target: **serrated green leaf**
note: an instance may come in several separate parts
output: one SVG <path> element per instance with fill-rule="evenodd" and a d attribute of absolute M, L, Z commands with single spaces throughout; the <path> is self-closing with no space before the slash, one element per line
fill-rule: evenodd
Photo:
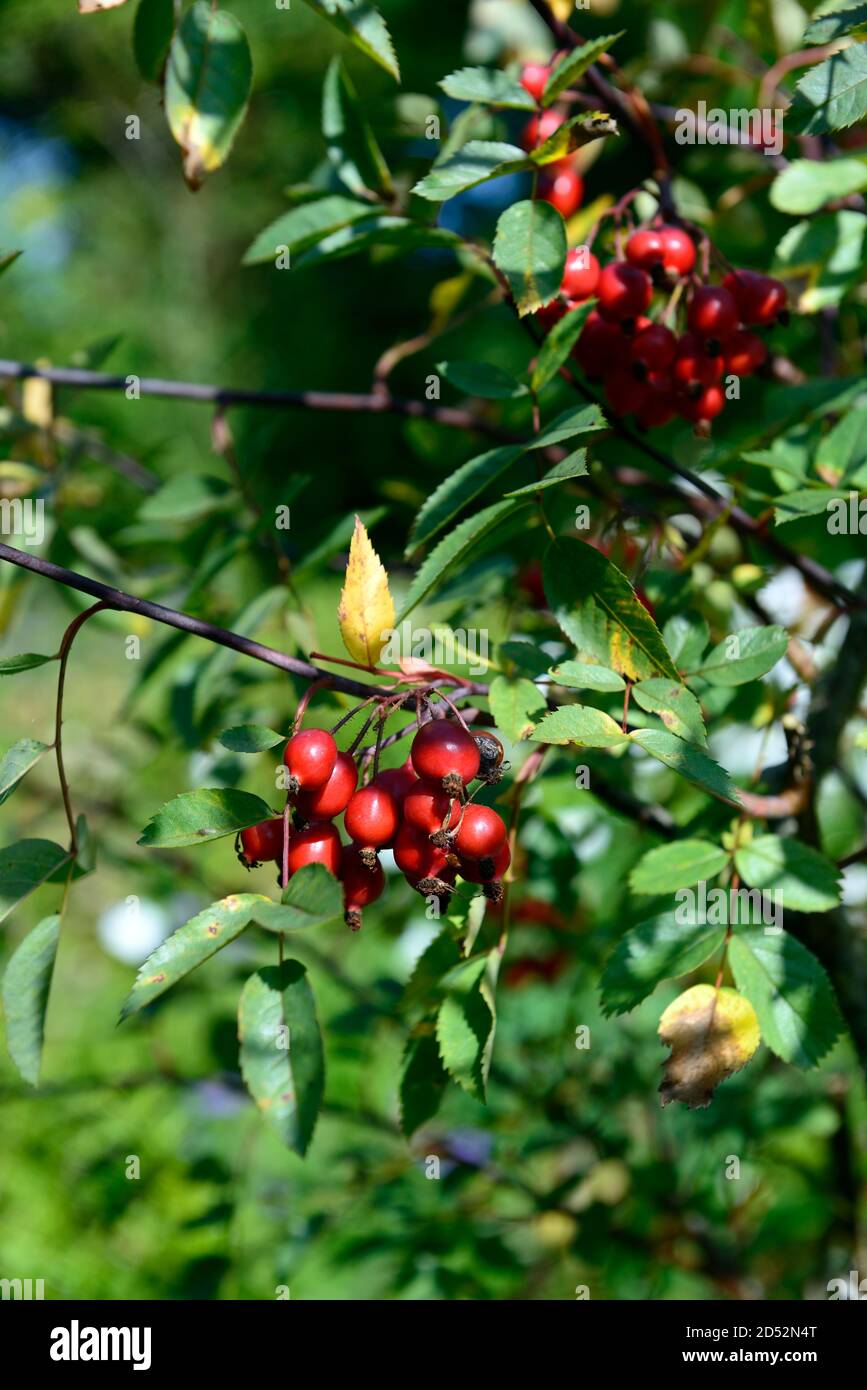
<path fill-rule="evenodd" d="M 837 499 L 837 495 L 833 489 L 819 486 L 795 489 L 780 496 L 777 500 L 774 516 L 776 526 L 799 520 L 807 516 L 818 515 L 827 511 L 830 504 Z"/>
<path fill-rule="evenodd" d="M 294 873 L 282 895 L 280 904 L 275 904 L 266 899 L 258 900 L 252 910 L 252 920 L 265 929 L 279 933 L 320 925 L 343 915 L 343 900 L 341 884 L 322 864 L 308 864 Z"/>
<path fill-rule="evenodd" d="M 546 711 L 546 701 L 544 695 L 532 681 L 525 679 L 511 680 L 498 675 L 491 683 L 489 690 L 490 708 L 497 728 L 503 731 L 510 740 L 517 742 L 530 736 L 540 716 Z"/>
<path fill-rule="evenodd" d="M 513 204 L 502 213 L 498 221 L 493 247 L 493 258 L 498 268 L 508 281 L 519 315 L 523 316 L 532 313 L 552 300 L 558 294 L 563 277 L 568 247 L 564 220 L 560 212 L 549 203 L 540 199 L 528 199 Z"/>
<path fill-rule="evenodd" d="M 389 73 L 397 81 L 401 80 L 398 61 L 387 25 L 377 9 L 367 0 L 305 0 L 309 7 L 332 24 L 361 51 Z"/>
<path fill-rule="evenodd" d="M 439 582 L 451 568 L 466 557 L 475 546 L 506 519 L 512 516 L 521 505 L 520 500 L 507 499 L 496 503 L 469 517 L 455 527 L 434 549 L 419 568 L 407 594 L 398 622 L 402 620 Z"/>
<path fill-rule="evenodd" d="M 606 557 L 593 547 L 577 539 L 561 539 L 551 545 L 544 560 L 544 586 L 549 605 L 557 622 L 579 651 L 633 679 L 640 680 L 661 674 L 677 681 L 681 678 L 673 664 L 654 620 L 640 602 L 626 576 Z"/>
<path fill-rule="evenodd" d="M 523 445 L 510 445 L 488 451 L 468 461 L 443 481 L 422 505 L 416 516 L 407 550 L 408 554 L 417 549 L 435 535 L 492 482 L 509 468 L 523 453 Z"/>
<path fill-rule="evenodd" d="M 458 389 L 466 394 L 482 398 L 502 400 L 517 398 L 528 394 L 528 387 L 504 370 L 491 363 L 455 360 L 438 362 L 436 370 Z"/>
<path fill-rule="evenodd" d="M 862 272 L 867 234 L 867 222 L 862 213 L 844 209 L 833 213 L 826 213 L 798 223 L 789 229 L 777 246 L 775 254 L 777 262 L 785 273 L 801 279 L 807 284 L 796 303 L 798 311 L 804 314 L 816 313 L 825 308 L 839 304 L 845 295 L 859 280 Z"/>
<path fill-rule="evenodd" d="M 400 1124 L 403 1133 L 407 1139 L 422 1125 L 434 1116 L 439 1108 L 448 1078 L 440 1056 L 433 1019 L 424 1024 L 425 1031 L 409 1037 L 404 1055 L 400 1084 Z"/>
<path fill-rule="evenodd" d="M 328 157 L 338 177 L 349 190 L 356 195 L 373 192 L 385 198 L 391 198 L 394 190 L 389 170 L 370 125 L 365 116 L 352 83 L 339 56 L 335 57 L 328 67 L 323 90 L 322 129 L 326 141 Z"/>
<path fill-rule="evenodd" d="M 549 488 L 578 477 L 586 476 L 588 471 L 586 450 L 582 448 L 573 452 L 553 466 L 535 482 L 509 491 L 503 495 L 508 498 L 532 496 Z"/>
<path fill-rule="evenodd" d="M 729 687 L 741 685 L 766 675 L 786 653 L 789 637 L 784 628 L 774 625 L 739 630 L 726 638 L 710 651 L 689 674 L 702 676 L 711 685 Z"/>
<path fill-rule="evenodd" d="M 841 488 L 849 484 L 856 487 L 867 485 L 867 471 L 864 467 L 867 462 L 867 406 L 848 410 L 820 441 L 815 457 L 816 472 L 825 473 L 832 470 L 838 474 Z"/>
<path fill-rule="evenodd" d="M 625 690 L 625 682 L 619 674 L 611 669 L 601 665 L 570 660 L 560 663 L 549 672 L 557 683 L 570 688 L 588 689 L 605 693 L 612 693 Z"/>
<path fill-rule="evenodd" d="M 542 97 L 542 105 L 546 107 L 552 104 L 558 97 L 581 79 L 587 71 L 626 31 L 619 32 L 601 37 L 569 50 L 554 66 L 548 78 Z"/>
<path fill-rule="evenodd" d="M 286 740 L 286 735 L 277 732 L 265 726 L 254 724 L 248 724 L 231 727 L 219 734 L 219 742 L 230 751 L 245 754 L 255 754 L 269 749 Z"/>
<path fill-rule="evenodd" d="M 42 839 L 25 839 L 0 849 L 0 921 L 4 920 L 18 903 L 48 880 L 63 866 L 69 863 L 70 858 L 68 850 L 53 842 Z"/>
<path fill-rule="evenodd" d="M 237 508 L 237 493 L 224 480 L 200 474 L 185 473 L 172 478 L 146 499 L 139 508 L 138 517 L 141 522 L 180 523 L 197 521 L 216 512 Z"/>
<path fill-rule="evenodd" d="M 679 922 L 674 913 L 668 912 L 641 923 L 623 935 L 605 967 L 600 980 L 600 991 L 603 1010 L 608 1015 L 629 1012 L 650 995 L 662 980 L 679 978 L 694 971 L 724 945 L 726 926 Z"/>
<path fill-rule="evenodd" d="M 737 870 L 746 883 L 765 892 L 780 894 L 784 910 L 811 912 L 830 911 L 840 903 L 839 872 L 834 864 L 813 848 L 794 839 L 772 835 L 763 835 L 755 838 L 737 849 L 735 860 Z"/>
<path fill-rule="evenodd" d="M 479 67 L 467 67 L 451 73 L 437 84 L 446 94 L 456 100 L 491 106 L 533 111 L 536 107 L 536 101 L 524 88 L 517 79 L 502 70 Z"/>
<path fill-rule="evenodd" d="M 38 1085 L 44 1033 L 44 1021 L 60 930 L 61 919 L 58 914 L 46 918 L 27 935 L 10 958 L 3 977 L 2 993 L 7 1045 L 13 1061 L 23 1079 L 34 1087 Z"/>
<path fill-rule="evenodd" d="M 213 904 L 197 914 L 163 941 L 141 965 L 134 984 L 122 1006 L 119 1017 L 120 1022 L 144 1008 L 241 934 L 250 923 L 254 907 L 259 903 L 268 901 L 258 894 L 246 893 L 231 895 Z"/>
<path fill-rule="evenodd" d="M 314 997 L 303 964 L 289 959 L 277 967 L 262 968 L 248 979 L 240 997 L 238 1019 L 241 1071 L 245 1084 L 260 1111 L 288 1147 L 303 1156 L 309 1147 L 324 1092 L 324 1056 Z"/>
<path fill-rule="evenodd" d="M 184 155 L 183 168 L 185 180 L 190 188 L 197 189 L 205 176 L 224 163 L 245 115 L 252 82 L 252 62 L 245 32 L 238 20 L 227 12 L 213 9 L 207 0 L 197 0 L 184 15 L 170 45 L 164 90 L 166 114 L 170 128 Z"/>
<path fill-rule="evenodd" d="M 545 716 L 540 722 L 531 736 L 534 741 L 551 744 L 564 744 L 574 743 L 579 746 L 604 748 L 618 746 L 626 743 L 628 739 L 614 719 L 603 711 L 590 706 L 575 704 L 561 707 Z"/>
<path fill-rule="evenodd" d="M 139 0 L 134 22 L 133 35 L 133 50 L 139 72 L 146 81 L 158 82 L 161 77 L 173 36 L 175 21 L 174 0 Z"/>
<path fill-rule="evenodd" d="M 829 201 L 859 192 L 867 187 L 867 161 L 855 158 L 839 158 L 825 161 L 794 160 L 775 178 L 769 196 L 772 205 L 782 212 L 800 216 L 817 211 Z"/>
<path fill-rule="evenodd" d="M 461 963 L 462 957 L 460 946 L 454 930 L 451 926 L 446 926 L 431 941 L 417 960 L 403 994 L 401 1005 L 406 1011 L 422 1010 L 427 1011 L 431 1006 L 440 1004 L 444 991 L 443 979 L 453 968 Z"/>
<path fill-rule="evenodd" d="M 591 299 L 564 314 L 547 334 L 538 354 L 531 378 L 532 389 L 537 394 L 554 379 L 568 359 L 587 318 L 597 302 Z"/>
<path fill-rule="evenodd" d="M 244 255 L 242 264 L 249 265 L 273 262 L 284 246 L 291 256 L 299 255 L 322 239 L 352 224 L 371 220 L 376 213 L 371 204 L 357 201 L 340 194 L 331 194 L 292 208 L 267 226 L 254 240 Z"/>
<path fill-rule="evenodd" d="M 738 794 L 727 772 L 708 755 L 694 745 L 683 741 L 667 731 L 654 729 L 635 730 L 630 736 L 631 740 L 660 761 L 700 788 L 736 807 L 740 805 Z"/>
<path fill-rule="evenodd" d="M 470 141 L 446 159 L 436 164 L 424 178 L 413 187 L 413 193 L 430 201 L 439 202 L 445 201 L 466 190 L 503 175 L 533 168 L 532 159 L 519 147 L 496 141 Z"/>
<path fill-rule="evenodd" d="M 667 621 L 663 629 L 663 640 L 676 666 L 687 670 L 699 664 L 709 639 L 709 630 L 707 622 L 702 615 L 681 613 L 675 615 Z"/>
<path fill-rule="evenodd" d="M 39 760 L 48 749 L 48 745 L 38 740 L 24 739 L 16 743 L 0 760 L 0 805 L 2 805 L 24 776 Z"/>
<path fill-rule="evenodd" d="M 275 813 L 262 799 L 247 792 L 224 788 L 215 788 L 183 793 L 169 801 L 150 819 L 137 843 L 150 848 L 174 848 L 199 844 L 229 835 L 273 817 Z"/>
<path fill-rule="evenodd" d="M 794 100 L 785 113 L 786 130 L 803 135 L 817 135 L 848 128 L 867 115 L 867 55 L 862 44 L 853 44 L 810 68 L 796 85 Z"/>
<path fill-rule="evenodd" d="M 832 987 L 823 968 L 811 952 L 787 932 L 769 933 L 760 927 L 738 929 L 729 944 L 728 958 L 737 987 L 750 1001 L 756 1012 L 764 1042 L 782 1059 L 804 1069 L 816 1065 L 831 1048 L 845 1028 Z"/>
<path fill-rule="evenodd" d="M 557 163 L 569 157 L 579 149 L 608 135 L 618 135 L 617 122 L 600 110 L 581 113 L 566 120 L 545 140 L 530 151 L 528 156 L 533 167 L 543 168 L 553 163 Z"/>
<path fill-rule="evenodd" d="M 359 221 L 343 227 L 323 238 L 300 254 L 295 263 L 295 269 L 304 269 L 346 258 L 379 246 L 390 246 L 405 254 L 427 247 L 457 250 L 461 244 L 461 238 L 447 228 L 421 224 L 404 217 L 387 215 L 377 215 L 365 221 Z"/>
<path fill-rule="evenodd" d="M 58 659 L 56 656 L 48 656 L 32 653 L 23 653 L 0 659 L 0 676 L 14 674 L 24 671 L 34 669 Z"/>
<path fill-rule="evenodd" d="M 608 429 L 608 425 L 598 406 L 593 404 L 568 408 L 558 416 L 527 444 L 527 449 L 534 450 L 551 447 L 579 437 L 600 432 Z"/>
<path fill-rule="evenodd" d="M 800 46 L 824 45 L 857 30 L 856 37 L 861 38 L 867 36 L 867 4 L 860 3 L 852 6 L 841 5 L 814 16 L 803 34 Z"/>
<path fill-rule="evenodd" d="M 654 848 L 646 853 L 630 872 L 630 887 L 634 893 L 653 895 L 662 894 L 715 878 L 729 862 L 729 855 L 724 849 L 708 842 L 695 839 L 685 839 Z"/>
<path fill-rule="evenodd" d="M 632 695 L 638 705 L 644 710 L 658 715 L 668 729 L 679 737 L 706 746 L 707 735 L 699 702 L 693 693 L 679 681 L 673 682 L 664 678 L 652 678 L 636 683 L 632 689 Z"/>
<path fill-rule="evenodd" d="M 461 1087 L 477 1099 L 484 1101 L 490 1048 L 495 1022 L 491 1000 L 484 988 L 487 957 L 483 955 L 466 961 L 451 972 L 449 978 L 449 992 L 438 1010 L 436 1032 L 440 1056 L 446 1070 Z"/>

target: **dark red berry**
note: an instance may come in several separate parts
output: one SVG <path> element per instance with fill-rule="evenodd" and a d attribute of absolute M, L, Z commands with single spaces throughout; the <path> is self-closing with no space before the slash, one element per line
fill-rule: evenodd
<path fill-rule="evenodd" d="M 568 313 L 568 307 L 560 298 L 556 298 L 536 311 L 534 316 L 546 334 L 548 332 Z"/>
<path fill-rule="evenodd" d="M 721 413 L 725 405 L 725 396 L 723 390 L 718 386 L 711 386 L 704 389 L 693 399 L 682 397 L 678 399 L 678 410 L 681 415 L 690 420 L 697 423 L 711 420 Z"/>
<path fill-rule="evenodd" d="M 356 765 L 351 755 L 345 752 L 340 752 L 328 782 L 316 790 L 299 792 L 296 799 L 296 809 L 303 818 L 308 821 L 328 820 L 344 811 L 357 786 L 358 772 Z"/>
<path fill-rule="evenodd" d="M 288 870 L 290 876 L 306 865 L 316 863 L 324 865 L 331 873 L 337 875 L 340 866 L 341 854 L 341 843 L 339 833 L 332 823 L 327 821 L 313 823 L 294 833 L 288 848 Z"/>
<path fill-rule="evenodd" d="M 646 272 L 626 262 L 613 262 L 604 267 L 600 274 L 597 290 L 599 311 L 604 318 L 612 322 L 637 319 L 646 311 L 651 302 L 653 290 L 652 281 Z"/>
<path fill-rule="evenodd" d="M 437 719 L 424 724 L 414 738 L 410 754 L 414 768 L 418 775 L 442 784 L 446 790 L 458 794 L 462 787 L 474 779 L 479 771 L 480 757 L 477 745 L 471 734 L 461 725 L 451 720 Z M 452 791 L 457 780 L 457 791 Z"/>
<path fill-rule="evenodd" d="M 636 413 L 636 419 L 638 424 L 645 429 L 658 428 L 670 422 L 677 413 L 673 395 L 669 392 L 656 388 L 651 389 Z M 649 607 L 645 601 L 644 607 Z"/>
<path fill-rule="evenodd" d="M 520 78 L 520 84 L 536 101 L 540 101 L 544 92 L 550 73 L 550 68 L 545 65 L 533 63 L 524 64 Z"/>
<path fill-rule="evenodd" d="M 583 180 L 576 170 L 564 161 L 558 161 L 542 171 L 538 184 L 538 196 L 553 206 L 568 220 L 581 206 L 584 189 Z"/>
<path fill-rule="evenodd" d="M 373 780 L 372 785 L 383 787 L 391 794 L 400 810 L 407 794 L 418 781 L 417 775 L 408 758 L 400 767 L 381 770 Z"/>
<path fill-rule="evenodd" d="M 478 860 L 496 857 L 506 842 L 507 831 L 505 823 L 496 811 L 486 806 L 472 803 L 465 807 L 459 827 L 454 837 L 454 847 L 461 859 Z"/>
<path fill-rule="evenodd" d="M 766 326 L 774 323 L 787 308 L 789 294 L 781 281 L 752 270 L 738 270 L 727 275 L 722 284 L 732 295 L 737 305 L 740 321 L 747 326 Z"/>
<path fill-rule="evenodd" d="M 709 355 L 702 339 L 697 334 L 688 333 L 681 335 L 677 345 L 677 355 L 672 366 L 672 375 L 677 386 L 690 387 L 697 383 L 704 387 L 717 384 L 721 380 L 724 364 L 721 354 Z"/>
<path fill-rule="evenodd" d="M 724 339 L 737 328 L 739 321 L 738 307 L 732 294 L 723 286 L 706 285 L 698 288 L 695 292 L 690 303 L 687 317 L 689 328 L 704 339 L 719 340 Z"/>
<path fill-rule="evenodd" d="M 247 828 L 240 833 L 240 840 L 242 849 L 239 858 L 248 867 L 253 867 L 260 863 L 278 859 L 282 856 L 283 838 L 283 817 L 277 817 Z"/>
<path fill-rule="evenodd" d="M 521 144 L 524 149 L 529 151 L 539 146 L 549 139 L 564 122 L 564 116 L 556 111 L 549 109 L 530 118 L 523 129 L 521 136 Z"/>
<path fill-rule="evenodd" d="M 625 344 L 620 329 L 613 324 L 605 321 L 597 311 L 593 310 L 589 315 L 573 350 L 573 356 L 590 379 L 595 380 L 601 379 L 606 372 L 623 360 Z"/>
<path fill-rule="evenodd" d="M 397 866 L 414 886 L 424 878 L 441 878 L 449 867 L 446 851 L 432 844 L 427 836 L 410 825 L 402 824 L 397 834 L 394 845 L 394 858 Z"/>
<path fill-rule="evenodd" d="M 694 267 L 696 259 L 695 243 L 686 231 L 676 226 L 664 226 L 658 229 L 663 248 L 663 265 L 665 270 L 677 275 L 682 276 L 690 273 Z"/>
<path fill-rule="evenodd" d="M 618 367 L 605 374 L 603 384 L 607 399 L 613 413 L 617 415 L 624 415 L 639 411 L 645 403 L 648 393 L 648 389 L 645 384 L 636 379 L 632 372 L 623 367 Z"/>
<path fill-rule="evenodd" d="M 458 871 L 461 877 L 470 883 L 481 884 L 501 879 L 510 866 L 511 860 L 511 855 L 508 843 L 505 843 L 493 858 L 492 862 L 467 860 L 462 862 Z"/>
<path fill-rule="evenodd" d="M 637 374 L 644 378 L 647 373 L 666 369 L 673 363 L 677 350 L 677 339 L 670 329 L 660 324 L 651 324 L 651 326 L 642 330 L 632 339 L 629 350 L 632 363 L 640 369 Z"/>
<path fill-rule="evenodd" d="M 343 886 L 345 922 L 353 930 L 358 931 L 362 924 L 362 910 L 381 897 L 385 887 L 385 875 L 379 860 L 375 856 L 372 867 L 362 859 L 355 846 L 343 846 L 339 874 Z"/>
<path fill-rule="evenodd" d="M 457 799 L 448 797 L 440 782 L 427 779 L 419 779 L 403 801 L 403 822 L 429 837 L 442 829 L 451 830 L 457 825 L 461 817 L 461 804 Z"/>
<path fill-rule="evenodd" d="M 398 806 L 390 792 L 384 787 L 372 784 L 355 792 L 346 808 L 344 823 L 347 834 L 361 849 L 375 849 L 383 847 L 391 843 L 397 831 L 399 820 Z"/>
<path fill-rule="evenodd" d="M 338 750 L 332 735 L 325 730 L 313 728 L 295 733 L 289 740 L 284 751 L 283 761 L 288 771 L 287 788 L 293 794 L 299 791 L 313 791 L 325 786 L 332 774 L 337 760 Z"/>
<path fill-rule="evenodd" d="M 739 329 L 723 343 L 723 354 L 726 372 L 740 377 L 752 375 L 763 366 L 768 356 L 768 351 L 763 341 L 754 334 L 745 329 Z"/>
<path fill-rule="evenodd" d="M 627 240 L 625 250 L 627 260 L 633 265 L 643 270 L 650 272 L 654 266 L 662 264 L 664 256 L 664 250 L 663 239 L 658 230 L 644 229 L 635 232 Z"/>
<path fill-rule="evenodd" d="M 565 270 L 561 286 L 561 294 L 574 303 L 585 300 L 593 295 L 597 287 L 600 273 L 599 260 L 584 246 L 574 248 L 568 252 L 565 265 Z"/>

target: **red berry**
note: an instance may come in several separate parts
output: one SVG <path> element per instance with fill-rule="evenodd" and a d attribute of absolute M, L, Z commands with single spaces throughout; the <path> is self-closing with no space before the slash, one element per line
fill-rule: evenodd
<path fill-rule="evenodd" d="M 424 834 L 431 836 L 442 829 L 452 830 L 461 818 L 461 805 L 457 799 L 449 797 L 442 787 L 441 782 L 425 779 L 418 779 L 415 785 L 407 795 L 403 805 L 403 814 L 404 822 Z"/>
<path fill-rule="evenodd" d="M 481 884 L 501 879 L 510 866 L 511 860 L 511 855 L 508 843 L 505 843 L 494 857 L 492 867 L 489 862 L 468 860 L 462 862 L 459 871 L 460 876 L 470 883 Z"/>
<path fill-rule="evenodd" d="M 698 384 L 705 387 L 717 384 L 721 378 L 724 364 L 721 354 L 710 354 L 701 338 L 691 332 L 681 335 L 677 345 L 677 355 L 672 367 L 672 374 L 676 385 L 686 387 L 694 386 Z"/>
<path fill-rule="evenodd" d="M 538 187 L 539 197 L 557 209 L 565 219 L 570 218 L 580 207 L 583 199 L 584 185 L 581 177 L 574 168 L 564 166 L 564 161 L 558 161 L 540 174 Z"/>
<path fill-rule="evenodd" d="M 778 280 L 750 270 L 738 270 L 727 275 L 723 282 L 724 287 L 730 291 L 737 305 L 741 321 L 748 326 L 765 326 L 773 323 L 787 309 L 788 293 L 785 286 Z"/>
<path fill-rule="evenodd" d="M 564 116 L 553 110 L 549 109 L 542 113 L 532 116 L 528 121 L 521 134 L 521 146 L 528 151 L 542 144 L 553 135 L 564 122 Z"/>
<path fill-rule="evenodd" d="M 394 845 L 394 859 L 398 867 L 413 885 L 426 878 L 442 878 L 449 866 L 445 850 L 432 845 L 428 837 L 408 824 L 402 824 L 397 834 Z"/>
<path fill-rule="evenodd" d="M 568 252 L 565 265 L 565 270 L 561 286 L 561 294 L 573 302 L 579 302 L 588 298 L 594 294 L 599 280 L 600 268 L 598 259 L 584 246 L 574 248 Z"/>
<path fill-rule="evenodd" d="M 497 857 L 506 841 L 507 832 L 505 823 L 496 811 L 484 805 L 472 803 L 465 807 L 460 825 L 454 838 L 454 848 L 462 859 L 480 860 Z"/>
<path fill-rule="evenodd" d="M 719 340 L 726 337 L 737 328 L 739 320 L 738 307 L 732 294 L 723 286 L 706 285 L 698 288 L 695 292 L 690 303 L 687 318 L 690 329 L 704 339 Z"/>
<path fill-rule="evenodd" d="M 548 304 L 537 310 L 534 316 L 546 334 L 550 330 L 568 313 L 568 307 L 560 298 L 556 298 Z"/>
<path fill-rule="evenodd" d="M 670 422 L 675 416 L 677 412 L 672 394 L 664 390 L 658 389 L 652 389 L 648 394 L 636 413 L 637 423 L 645 429 L 658 428 Z M 647 603 L 637 590 L 637 595 L 646 608 L 650 611 Z"/>
<path fill-rule="evenodd" d="M 365 849 L 375 849 L 388 845 L 393 839 L 397 831 L 399 819 L 398 806 L 390 792 L 384 787 L 371 784 L 355 792 L 346 808 L 344 823 L 347 834 L 359 846 Z"/>
<path fill-rule="evenodd" d="M 385 888 L 385 874 L 377 858 L 371 868 L 362 860 L 355 846 L 344 846 L 342 850 L 339 875 L 343 885 L 345 920 L 352 930 L 359 930 L 362 924 L 362 910 L 380 898 Z"/>
<path fill-rule="evenodd" d="M 677 349 L 677 339 L 670 329 L 660 324 L 652 324 L 640 332 L 632 339 L 629 351 L 632 363 L 642 369 L 645 376 L 649 372 L 664 370 L 673 363 Z"/>
<path fill-rule="evenodd" d="M 625 346 L 622 333 L 616 326 L 605 321 L 595 309 L 589 315 L 573 350 L 573 356 L 591 380 L 598 380 L 610 369 L 623 360 Z"/>
<path fill-rule="evenodd" d="M 241 860 L 249 867 L 253 867 L 257 864 L 282 857 L 283 835 L 283 817 L 277 817 L 247 828 L 242 831 L 240 837 L 242 847 Z"/>
<path fill-rule="evenodd" d="M 373 780 L 372 785 L 383 787 L 392 795 L 399 809 L 403 806 L 404 799 L 417 782 L 418 778 L 408 758 L 400 767 L 381 770 Z"/>
<path fill-rule="evenodd" d="M 288 847 L 288 870 L 290 876 L 306 865 L 315 863 L 322 864 L 332 873 L 337 875 L 340 866 L 341 852 L 341 843 L 339 833 L 332 823 L 327 821 L 314 823 L 294 833 Z"/>
<path fill-rule="evenodd" d="M 540 101 L 544 92 L 550 73 L 550 68 L 546 65 L 529 63 L 524 65 L 520 78 L 520 84 L 536 101 Z"/>
<path fill-rule="evenodd" d="M 324 730 L 313 728 L 295 733 L 287 743 L 283 756 L 283 761 L 289 773 L 287 788 L 293 794 L 299 791 L 312 791 L 324 787 L 329 780 L 336 764 L 338 752 L 337 746 L 331 734 Z"/>
<path fill-rule="evenodd" d="M 472 736 L 462 725 L 450 720 L 436 719 L 424 724 L 414 738 L 410 754 L 414 768 L 420 777 L 425 777 L 444 785 L 447 780 L 454 783 L 456 778 L 464 786 L 475 778 L 479 769 L 480 757 L 478 747 Z"/>
<path fill-rule="evenodd" d="M 662 237 L 658 231 L 647 229 L 634 232 L 627 240 L 625 250 L 627 260 L 633 265 L 646 271 L 651 271 L 655 265 L 662 264 L 664 256 L 664 247 Z"/>
<path fill-rule="evenodd" d="M 663 265 L 665 269 L 681 276 L 688 274 L 694 267 L 696 259 L 695 245 L 687 232 L 677 226 L 663 226 L 659 230 L 663 248 Z"/>
<path fill-rule="evenodd" d="M 295 807 L 306 821 L 328 820 L 344 811 L 357 785 L 358 771 L 352 756 L 345 752 L 340 752 L 329 780 L 324 786 L 313 791 L 303 791 L 298 794 Z"/>
<path fill-rule="evenodd" d="M 623 366 L 612 370 L 605 375 L 603 385 L 608 402 L 614 414 L 624 415 L 641 410 L 645 403 L 648 395 L 648 388 Z"/>
<path fill-rule="evenodd" d="M 681 415 L 694 422 L 710 421 L 721 413 L 725 405 L 725 394 L 719 386 L 708 386 L 696 399 L 680 398 L 678 402 L 678 410 Z"/>
<path fill-rule="evenodd" d="M 742 377 L 751 375 L 759 369 L 767 359 L 768 353 L 764 342 L 754 334 L 743 328 L 730 335 L 723 345 L 723 354 L 726 372 Z"/>
<path fill-rule="evenodd" d="M 652 281 L 645 271 L 625 262 L 613 262 L 604 267 L 600 275 L 597 288 L 600 314 L 609 321 L 618 322 L 637 319 L 650 306 L 653 290 Z"/>

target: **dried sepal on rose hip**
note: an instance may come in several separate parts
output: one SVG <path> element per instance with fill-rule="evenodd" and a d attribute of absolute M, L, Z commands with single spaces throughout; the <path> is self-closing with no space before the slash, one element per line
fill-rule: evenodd
<path fill-rule="evenodd" d="M 353 844 L 342 848 L 339 876 L 342 882 L 344 899 L 344 919 L 351 930 L 357 931 L 361 929 L 363 909 L 379 899 L 385 888 L 385 874 L 376 855 L 372 864 L 363 861 L 357 848 Z"/>
<path fill-rule="evenodd" d="M 479 779 L 489 784 L 495 784 L 500 781 L 509 765 L 505 760 L 505 751 L 503 745 L 497 736 L 486 730 L 477 733 L 473 736 L 479 750 L 480 760 L 478 775 Z"/>

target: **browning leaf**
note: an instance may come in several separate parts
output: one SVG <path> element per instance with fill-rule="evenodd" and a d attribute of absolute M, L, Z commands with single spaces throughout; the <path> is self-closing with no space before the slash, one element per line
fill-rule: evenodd
<path fill-rule="evenodd" d="M 352 659 L 366 666 L 376 666 L 395 621 L 395 607 L 390 593 L 387 573 L 371 543 L 364 524 L 356 517 L 338 615 L 341 637 Z"/>
<path fill-rule="evenodd" d="M 699 984 L 688 989 L 670 1004 L 661 1017 L 658 1030 L 661 1040 L 673 1050 L 665 1065 L 663 1080 L 659 1088 L 663 1106 L 675 1100 L 684 1102 L 689 1108 L 700 1108 L 709 1105 L 716 1086 L 746 1064 L 757 1049 L 761 1036 L 755 1011 L 747 999 L 731 988 L 716 988 L 708 984 Z"/>

